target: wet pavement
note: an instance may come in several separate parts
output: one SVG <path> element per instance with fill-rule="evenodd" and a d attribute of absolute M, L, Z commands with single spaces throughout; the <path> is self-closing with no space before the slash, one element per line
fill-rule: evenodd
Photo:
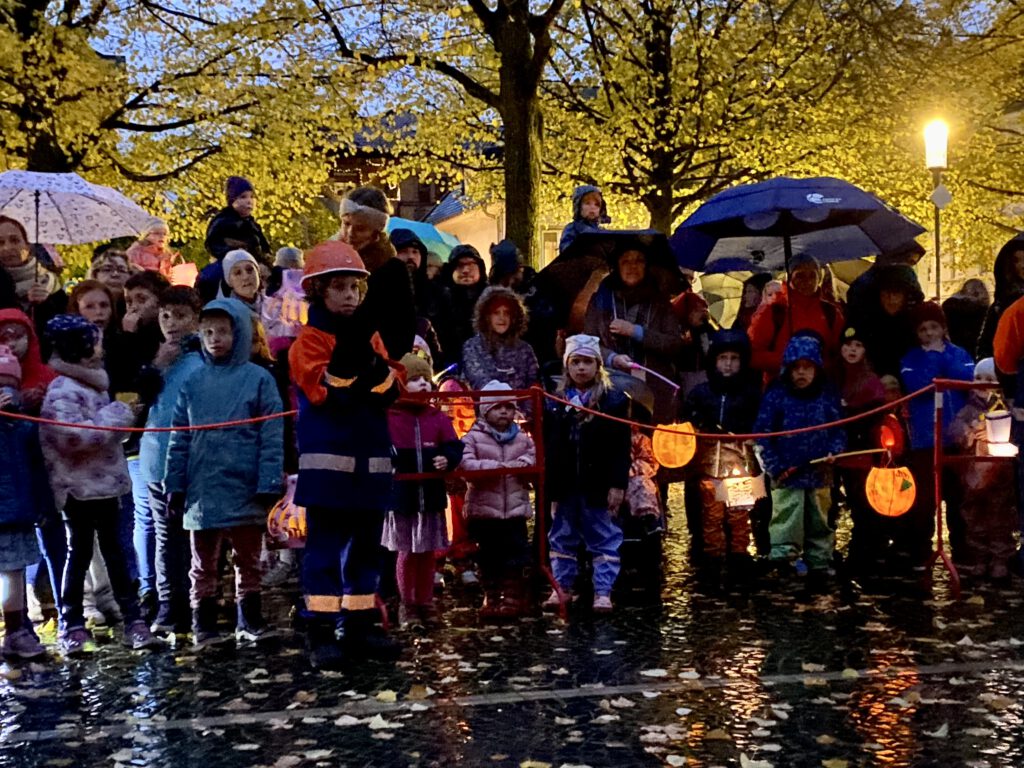
<path fill-rule="evenodd" d="M 307 667 L 298 637 L 288 635 L 274 651 L 226 648 L 197 655 L 187 649 L 138 656 L 109 643 L 81 661 L 0 667 L 0 768 L 44 766 L 420 766 L 754 766 L 842 768 L 856 766 L 1024 766 L 1024 657 L 1024 594 L 1020 585 L 971 591 L 953 602 L 941 577 L 928 597 L 902 589 L 902 597 L 839 589 L 811 599 L 791 584 L 775 585 L 746 597 L 696 595 L 684 554 L 686 537 L 680 513 L 669 528 L 662 606 L 620 609 L 607 620 L 538 618 L 513 625 L 481 626 L 459 598 L 444 596 L 445 628 L 430 636 L 402 635 L 409 644 L 398 665 L 370 664 L 343 674 L 318 675 Z M 285 599 L 272 601 L 284 627 Z"/>

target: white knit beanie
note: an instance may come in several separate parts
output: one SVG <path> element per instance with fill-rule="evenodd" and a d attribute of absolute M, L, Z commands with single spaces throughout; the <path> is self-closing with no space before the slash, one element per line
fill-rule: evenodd
<path fill-rule="evenodd" d="M 489 410 L 503 403 L 510 403 L 515 404 L 514 399 L 506 396 L 497 395 L 481 397 L 479 404 L 480 416 L 484 417 Z M 490 380 L 480 391 L 505 392 L 512 391 L 512 387 L 506 383 L 495 380 Z"/>

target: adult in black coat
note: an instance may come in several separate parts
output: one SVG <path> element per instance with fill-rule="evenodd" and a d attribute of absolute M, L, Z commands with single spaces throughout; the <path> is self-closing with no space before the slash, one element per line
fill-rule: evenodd
<path fill-rule="evenodd" d="M 391 245 L 395 248 L 397 259 L 405 264 L 412 281 L 416 310 L 416 334 L 426 341 L 429 347 L 436 371 L 441 366 L 443 355 L 443 348 L 437 333 L 435 322 L 442 313 L 443 298 L 440 285 L 429 278 L 427 270 L 428 264 L 428 251 L 425 244 L 412 230 L 404 228 L 396 228 L 390 234 Z"/>
<path fill-rule="evenodd" d="M 948 321 L 948 333 L 952 343 L 963 348 L 973 355 L 977 348 L 980 335 L 991 302 L 988 290 L 983 281 L 976 278 L 966 280 L 958 292 L 944 301 L 942 307 Z"/>
<path fill-rule="evenodd" d="M 453 248 L 440 278 L 441 283 L 442 311 L 435 324 L 444 353 L 443 357 L 446 365 L 460 361 L 463 344 L 475 334 L 473 323 L 474 311 L 477 301 L 487 286 L 486 266 L 478 251 L 472 245 L 462 244 Z"/>
<path fill-rule="evenodd" d="M 871 341 L 867 351 L 874 371 L 879 376 L 888 375 L 899 376 L 901 359 L 910 349 L 918 344 L 914 325 L 911 315 L 912 309 L 923 300 L 924 295 L 913 267 L 906 264 L 889 264 L 873 267 L 873 280 L 852 297 L 848 292 L 848 323 Z"/>
<path fill-rule="evenodd" d="M 269 267 L 271 263 L 270 245 L 261 228 L 253 217 L 255 206 L 255 194 L 251 182 L 240 176 L 230 176 L 226 182 L 226 196 L 228 205 L 211 220 L 207 228 L 205 247 L 214 260 L 201 271 L 196 281 L 196 289 L 205 304 L 218 296 L 218 290 L 225 296 L 230 296 L 230 289 L 225 285 L 221 260 L 231 250 L 242 249 L 254 256 L 257 261 Z"/>
<path fill-rule="evenodd" d="M 1024 233 L 1020 233 L 1003 245 L 996 257 L 993 268 L 994 286 L 994 301 L 987 311 L 978 340 L 975 355 L 976 359 L 982 359 L 993 356 L 993 341 L 1000 317 L 1009 306 L 1024 295 Z"/>

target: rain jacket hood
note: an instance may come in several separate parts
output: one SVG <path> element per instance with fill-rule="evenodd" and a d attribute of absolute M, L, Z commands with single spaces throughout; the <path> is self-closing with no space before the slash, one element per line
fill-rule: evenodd
<path fill-rule="evenodd" d="M 510 308 L 511 320 L 509 329 L 502 338 L 509 340 L 522 338 L 527 328 L 527 311 L 522 298 L 511 289 L 500 286 L 490 286 L 484 290 L 474 308 L 473 325 L 474 330 L 489 339 L 496 338 L 489 327 L 488 319 L 499 303 L 506 303 Z"/>
<path fill-rule="evenodd" d="M 203 359 L 208 364 L 236 367 L 250 362 L 253 330 L 252 326 L 251 311 L 241 302 L 235 299 L 217 299 L 207 304 L 202 310 L 201 317 L 215 310 L 227 313 L 231 319 L 233 331 L 233 345 L 229 357 L 223 361 L 214 361 L 204 347 L 202 351 Z"/>
<path fill-rule="evenodd" d="M 798 333 L 791 338 L 787 344 L 783 356 L 783 371 L 798 360 L 805 359 L 815 364 L 819 369 L 823 367 L 823 360 L 821 343 L 819 339 L 812 335 Z"/>
<path fill-rule="evenodd" d="M 594 193 L 598 194 L 601 198 L 600 213 L 596 224 L 607 224 L 612 221 L 607 212 L 607 205 L 602 191 L 599 186 L 589 185 L 580 185 L 575 188 L 572 196 L 573 206 L 573 220 L 578 221 L 582 220 L 581 208 L 584 197 L 589 194 Z"/>
<path fill-rule="evenodd" d="M 57 374 L 48 366 L 43 364 L 39 340 L 32 322 L 24 312 L 18 309 L 1 309 L 0 314 L 0 324 L 11 323 L 17 323 L 26 329 L 28 333 L 28 347 L 25 357 L 20 361 L 22 369 L 22 378 L 21 389 L 27 390 L 46 386 L 56 378 Z"/>
<path fill-rule="evenodd" d="M 993 266 L 995 300 L 1005 305 L 1024 295 L 1024 283 L 1013 272 L 1013 265 L 1014 253 L 1019 250 L 1024 251 L 1024 233 L 1020 233 L 1000 247 Z"/>

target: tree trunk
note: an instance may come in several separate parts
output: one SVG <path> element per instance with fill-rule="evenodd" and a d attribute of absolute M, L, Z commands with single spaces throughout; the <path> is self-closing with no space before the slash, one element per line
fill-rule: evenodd
<path fill-rule="evenodd" d="M 530 266 L 541 267 L 538 231 L 538 221 L 541 184 L 541 160 L 543 132 L 538 80 L 528 75 L 534 55 L 534 44 L 525 15 L 511 14 L 501 29 L 501 39 L 495 41 L 500 57 L 499 112 L 503 120 L 505 217 L 506 236 L 514 242 L 526 257 Z"/>
<path fill-rule="evenodd" d="M 504 185 L 506 236 L 515 243 L 535 268 L 540 268 L 540 251 L 538 233 L 538 220 L 541 177 L 542 126 L 539 99 L 534 95 L 516 100 L 515 106 L 503 115 L 504 137 Z"/>
<path fill-rule="evenodd" d="M 669 235 L 673 222 L 673 206 L 675 175 L 675 155 L 673 148 L 675 137 L 675 119 L 673 105 L 672 71 L 673 63 L 672 35 L 675 18 L 673 5 L 653 2 L 642 4 L 650 25 L 645 45 L 646 58 L 649 70 L 649 96 L 653 114 L 653 127 L 652 146 L 649 152 L 650 174 L 650 191 L 643 196 L 643 202 L 650 212 L 650 227 Z"/>

